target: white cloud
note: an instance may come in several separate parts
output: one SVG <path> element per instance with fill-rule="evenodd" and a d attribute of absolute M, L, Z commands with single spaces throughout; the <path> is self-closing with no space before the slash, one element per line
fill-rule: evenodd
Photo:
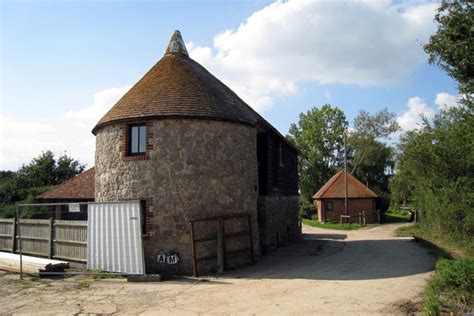
<path fill-rule="evenodd" d="M 188 42 L 188 49 L 192 58 L 202 64 L 227 84 L 254 108 L 261 112 L 271 106 L 275 96 L 298 92 L 298 84 L 305 82 L 354 84 L 363 86 L 385 84 L 401 81 L 420 63 L 426 58 L 421 46 L 434 30 L 435 26 L 432 20 L 439 3 L 393 5 L 390 1 L 369 2 L 315 1 L 297 1 L 291 0 L 287 2 L 276 2 L 254 13 L 235 30 L 230 29 L 216 35 L 213 42 L 213 47 L 204 47 Z"/>
<path fill-rule="evenodd" d="M 332 99 L 332 95 L 330 91 L 325 91 L 324 93 L 324 97 L 326 100 L 330 100 Z"/>
<path fill-rule="evenodd" d="M 22 163 L 27 163 L 43 151 L 50 150 L 58 154 L 66 152 L 70 156 L 84 163 L 90 167 L 94 165 L 95 147 L 95 138 L 90 131 L 100 119 L 131 86 L 107 89 L 94 94 L 94 105 L 78 110 L 69 111 L 58 117 L 43 119 L 26 119 L 0 115 L 0 170 L 16 170 Z"/>
<path fill-rule="evenodd" d="M 429 119 L 433 117 L 435 113 L 435 110 L 428 106 L 422 98 L 418 97 L 413 97 L 409 99 L 407 104 L 408 110 L 403 113 L 402 115 L 397 118 L 397 122 L 398 122 L 402 130 L 405 131 L 411 130 L 419 128 L 422 121 L 422 115 Z"/>
<path fill-rule="evenodd" d="M 459 96 L 455 96 L 445 92 L 441 92 L 436 94 L 436 97 L 434 103 L 441 109 L 454 107 L 458 106 L 459 102 Z"/>

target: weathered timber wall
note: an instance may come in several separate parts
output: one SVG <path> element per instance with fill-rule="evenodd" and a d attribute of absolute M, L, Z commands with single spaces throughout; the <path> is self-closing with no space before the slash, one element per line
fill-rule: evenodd
<path fill-rule="evenodd" d="M 0 250 L 7 251 L 13 251 L 14 243 L 14 237 L 13 239 L 14 234 L 15 220 L 14 218 L 7 219 L 2 218 L 1 220 L 0 218 Z"/>

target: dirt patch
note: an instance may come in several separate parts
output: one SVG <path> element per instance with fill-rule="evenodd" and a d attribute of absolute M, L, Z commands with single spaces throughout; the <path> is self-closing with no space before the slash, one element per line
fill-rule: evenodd
<path fill-rule="evenodd" d="M 407 315 L 418 315 L 421 313 L 422 309 L 422 303 L 421 299 L 416 299 L 418 300 L 403 300 L 396 302 L 393 303 L 387 311 L 387 313 L 391 313 Z"/>
<path fill-rule="evenodd" d="M 264 257 L 258 265 L 227 273 L 220 277 L 186 278 L 160 283 L 128 283 L 121 279 L 99 280 L 77 277 L 58 280 L 31 280 L 26 286 L 16 280 L 17 275 L 0 275 L 0 312 L 8 314 L 58 314 L 94 313 L 105 314 L 112 313 L 152 315 L 157 313 L 166 314 L 306 314 L 331 315 L 378 314 L 416 314 L 418 310 L 415 298 L 420 294 L 434 266 L 434 260 L 420 244 L 405 238 L 394 237 L 394 230 L 401 225 L 392 224 L 354 231 L 336 231 L 304 226 L 305 238 L 301 242 L 284 247 Z"/>

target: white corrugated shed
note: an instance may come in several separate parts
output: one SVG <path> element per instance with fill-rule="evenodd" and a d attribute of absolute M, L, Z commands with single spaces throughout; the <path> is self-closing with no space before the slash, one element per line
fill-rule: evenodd
<path fill-rule="evenodd" d="M 126 274 L 145 274 L 141 224 L 141 209 L 139 201 L 131 201 L 129 202 L 115 202 L 93 203 L 88 205 L 88 240 L 87 245 L 88 253 L 88 257 L 87 265 L 88 269 L 96 269 L 111 272 L 118 272 Z"/>

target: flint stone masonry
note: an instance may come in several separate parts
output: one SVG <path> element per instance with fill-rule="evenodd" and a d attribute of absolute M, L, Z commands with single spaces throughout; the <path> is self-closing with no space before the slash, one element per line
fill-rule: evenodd
<path fill-rule="evenodd" d="M 298 202 L 298 196 L 258 196 L 258 215 L 260 231 L 260 243 L 262 252 L 266 253 L 275 249 L 281 246 L 287 245 L 289 242 L 297 240 L 301 238 L 301 230 L 298 224 L 298 211 L 299 207 Z"/>
<path fill-rule="evenodd" d="M 149 201 L 146 214 L 147 228 L 144 246 L 147 273 L 156 273 L 156 257 L 159 250 L 170 251 L 175 250 L 179 253 L 180 261 L 177 273 L 188 274 L 192 272 L 192 251 L 189 220 L 240 213 L 250 213 L 252 220 L 255 254 L 258 254 L 257 197 L 256 129 L 250 126 L 222 121 L 210 121 L 187 119 L 148 120 L 147 128 L 153 128 L 148 160 L 126 161 L 122 159 L 121 143 L 124 123 L 105 126 L 97 131 L 96 140 L 95 195 L 96 202 L 139 199 Z M 197 233 L 203 235 L 215 234 L 215 226 L 211 224 L 199 227 Z M 210 260 L 202 263 L 203 271 L 215 270 L 216 261 Z M 226 229 L 240 230 L 243 223 L 226 223 Z M 210 254 L 216 246 L 208 245 L 201 255 Z M 236 245 L 245 243 L 245 240 L 235 240 Z"/>

